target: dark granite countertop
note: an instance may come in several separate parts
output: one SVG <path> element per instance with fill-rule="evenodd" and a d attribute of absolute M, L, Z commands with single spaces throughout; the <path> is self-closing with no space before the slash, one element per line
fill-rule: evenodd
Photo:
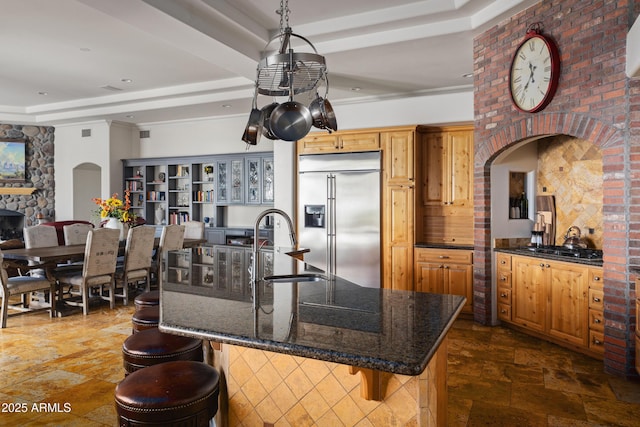
<path fill-rule="evenodd" d="M 537 251 L 533 248 L 528 248 L 494 248 L 494 251 L 508 253 L 512 254 L 553 260 L 580 264 L 597 267 L 601 267 L 603 264 L 602 258 L 593 259 L 562 255 L 556 255 L 552 253 Z"/>
<path fill-rule="evenodd" d="M 419 375 L 425 368 L 462 308 L 466 298 L 460 296 L 389 290 L 363 287 L 334 276 L 328 278 L 312 267 L 288 255 L 284 248 L 261 252 L 261 260 L 269 274 L 282 275 L 297 273 L 313 274 L 314 281 L 299 282 L 287 281 L 258 281 L 256 305 L 254 309 L 252 288 L 247 273 L 249 257 L 236 257 L 216 247 L 202 247 L 168 253 L 167 271 L 161 292 L 161 312 L 160 327 L 163 331 L 231 344 L 405 375 Z"/>

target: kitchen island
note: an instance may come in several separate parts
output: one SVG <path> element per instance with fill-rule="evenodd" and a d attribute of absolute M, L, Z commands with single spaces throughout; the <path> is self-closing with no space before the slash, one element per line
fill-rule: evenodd
<path fill-rule="evenodd" d="M 335 276 L 328 277 L 281 248 L 260 252 L 262 269 L 258 275 L 273 278 L 258 281 L 254 287 L 249 278 L 250 252 L 234 256 L 213 247 L 201 247 L 168 253 L 166 273 L 161 294 L 160 330 L 210 340 L 215 350 L 214 365 L 222 371 L 224 379 L 218 425 L 315 425 L 356 424 L 364 419 L 375 425 L 446 425 L 446 380 L 447 332 L 464 304 L 465 297 L 370 288 L 356 285 Z"/>

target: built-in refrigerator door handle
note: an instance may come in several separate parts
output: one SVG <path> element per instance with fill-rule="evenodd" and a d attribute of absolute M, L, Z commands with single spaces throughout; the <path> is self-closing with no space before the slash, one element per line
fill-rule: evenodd
<path fill-rule="evenodd" d="M 336 231 L 335 226 L 336 220 L 335 216 L 336 212 L 336 176 L 333 174 L 327 174 L 327 212 L 326 216 L 327 220 L 327 266 L 329 274 L 335 274 L 336 256 L 335 246 L 336 238 Z"/>

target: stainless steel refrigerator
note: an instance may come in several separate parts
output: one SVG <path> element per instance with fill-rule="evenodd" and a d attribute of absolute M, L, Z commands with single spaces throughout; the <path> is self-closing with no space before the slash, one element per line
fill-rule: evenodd
<path fill-rule="evenodd" d="M 363 152 L 359 153 L 305 155 L 299 156 L 299 177 L 297 223 L 299 246 L 310 249 L 309 253 L 305 254 L 305 261 L 312 265 L 362 286 L 380 288 L 381 267 L 380 263 L 381 251 L 380 181 L 381 157 L 380 152 Z"/>

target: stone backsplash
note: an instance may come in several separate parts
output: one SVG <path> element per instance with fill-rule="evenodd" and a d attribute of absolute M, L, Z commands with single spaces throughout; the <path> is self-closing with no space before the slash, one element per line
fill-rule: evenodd
<path fill-rule="evenodd" d="M 554 195 L 556 207 L 556 231 L 555 242 L 560 246 L 564 241 L 567 230 L 574 225 L 580 228 L 583 236 L 590 247 L 603 248 L 603 162 L 601 150 L 590 141 L 565 135 L 559 135 L 538 142 L 538 164 L 537 195 Z M 590 235 L 589 229 L 594 230 Z"/>
<path fill-rule="evenodd" d="M 8 124 L 0 124 L 0 138 L 9 139 L 24 139 L 26 143 L 26 178 L 24 183 L 0 182 L 0 209 L 7 209 L 20 212 L 25 215 L 25 226 L 38 224 L 37 218 L 41 216 L 46 219 L 55 219 L 54 132 L 55 128 L 48 126 L 35 126 Z M 31 194 L 6 194 L 6 187 L 19 188 L 33 188 L 37 189 Z"/>

